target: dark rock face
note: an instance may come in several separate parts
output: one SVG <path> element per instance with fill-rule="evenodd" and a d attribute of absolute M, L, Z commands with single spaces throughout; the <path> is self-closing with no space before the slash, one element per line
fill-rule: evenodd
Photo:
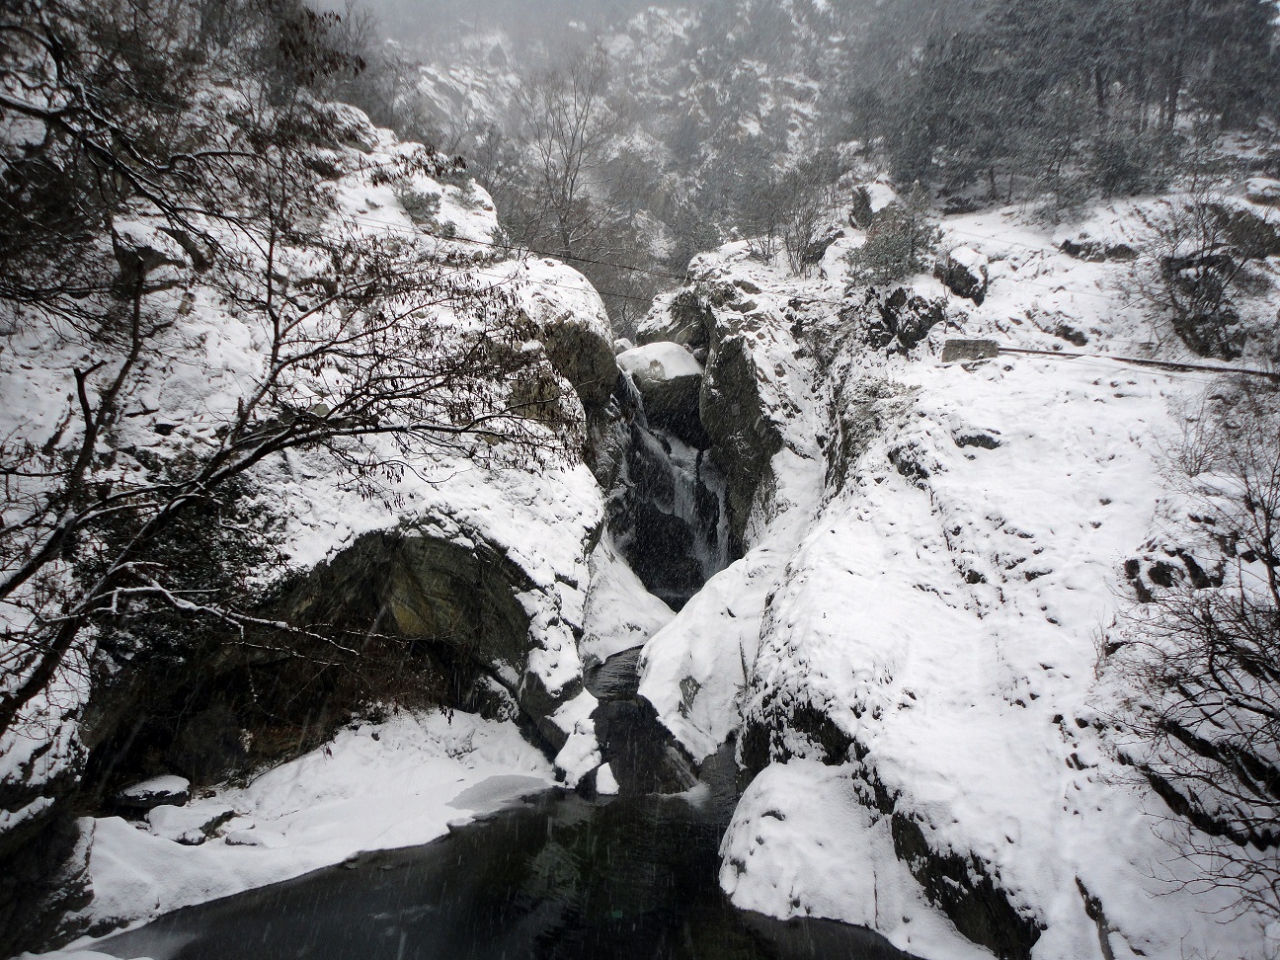
<path fill-rule="evenodd" d="M 958 256 L 959 250 L 940 259 L 935 267 L 934 276 L 956 295 L 972 301 L 977 305 L 981 305 L 985 300 L 989 284 L 989 279 L 985 258 L 979 259 L 974 255 L 967 258 Z"/>
<path fill-rule="evenodd" d="M 1032 949 L 1042 934 L 1034 919 L 1022 915 L 1013 907 L 990 873 L 987 864 L 975 855 L 963 856 L 953 852 L 939 852 L 930 846 L 920 823 L 915 819 L 896 811 L 890 811 L 891 832 L 897 857 L 906 864 L 931 901 L 946 913 L 961 933 L 972 941 L 988 948 L 1001 960 L 1030 960 Z"/>
<path fill-rule="evenodd" d="M 617 372 L 612 342 L 589 324 L 569 317 L 543 326 L 542 339 L 547 356 L 554 368 L 572 384 L 589 415 L 606 408 L 613 393 Z"/>
<path fill-rule="evenodd" d="M 702 374 L 691 374 L 662 378 L 635 375 L 634 381 L 643 401 L 645 416 L 650 425 L 668 431 L 685 443 L 697 449 L 706 449 L 711 445 L 699 416 L 699 398 L 704 378 Z"/>
<path fill-rule="evenodd" d="M 572 690 L 547 691 L 526 669 L 529 651 L 531 616 L 517 597 L 539 589 L 526 572 L 497 547 L 474 533 L 448 531 L 426 522 L 368 535 L 311 574 L 292 600 L 295 616 L 317 623 L 344 623 L 397 634 L 414 644 L 429 644 L 452 669 L 459 706 L 465 706 L 481 675 L 505 667 L 523 678 L 519 688 L 513 692 L 522 710 L 556 750 L 563 746 L 565 734 L 548 719 L 558 706 L 580 692 L 580 683 Z"/>
<path fill-rule="evenodd" d="M 250 760 L 242 736 L 242 724 L 232 709 L 224 703 L 213 703 L 209 707 L 181 720 L 172 743 L 165 754 L 165 759 L 171 768 L 198 782 L 215 782 L 229 775 L 243 771 Z"/>
<path fill-rule="evenodd" d="M 668 311 L 667 317 L 654 322 L 648 322 L 638 331 L 637 341 L 640 346 L 660 342 L 672 342 L 687 347 L 696 352 L 707 348 L 710 343 L 710 331 L 714 324 L 714 315 L 709 304 L 699 294 L 696 288 L 684 289 L 674 297 Z"/>
<path fill-rule="evenodd" d="M 784 446 L 781 430 L 765 413 L 765 403 L 760 393 L 755 360 L 744 334 L 736 333 L 725 337 L 718 345 L 708 363 L 700 400 L 701 420 L 711 441 L 716 462 L 724 466 L 727 479 L 728 513 L 734 555 L 740 555 L 747 519 L 758 490 L 770 473 L 770 461 Z"/>
<path fill-rule="evenodd" d="M 609 763 L 622 795 L 676 792 L 690 788 L 693 779 L 688 767 L 653 707 L 643 697 L 603 701 L 592 715 L 603 761 Z"/>
<path fill-rule="evenodd" d="M 785 762 L 799 755 L 831 765 L 856 763 L 854 776 L 864 803 L 889 818 L 896 856 L 906 865 L 933 904 L 944 911 L 964 936 L 992 951 L 1000 960 L 1030 960 L 1031 951 L 1042 932 L 1036 919 L 1015 908 L 1000 883 L 998 871 L 977 855 L 936 848 L 929 840 L 927 823 L 912 811 L 901 809 L 900 798 L 892 794 L 878 778 L 867 747 L 841 729 L 820 705 L 768 697 L 743 732 L 740 750 L 741 763 L 754 775 L 773 762 Z"/>
<path fill-rule="evenodd" d="M 946 321 L 946 307 L 944 302 L 929 300 L 919 295 L 909 294 L 906 289 L 899 287 L 886 297 L 882 297 L 874 290 L 869 290 L 864 307 L 870 316 L 866 337 L 868 344 L 877 350 L 887 348 L 904 352 L 912 349 L 925 339 L 933 327 Z"/>
<path fill-rule="evenodd" d="M 849 212 L 849 222 L 851 226 L 864 230 L 870 226 L 874 218 L 874 213 L 870 193 L 866 186 L 859 186 L 854 192 L 853 198 Z"/>
<path fill-rule="evenodd" d="M 942 363 L 950 363 L 960 361 L 972 361 L 996 358 L 999 354 L 999 345 L 997 341 L 989 340 L 970 340 L 952 339 L 946 341 L 942 356 Z"/>
<path fill-rule="evenodd" d="M 87 906 L 92 898 L 87 871 L 92 830 L 85 832 L 74 814 L 63 810 L 48 816 L 36 816 L 26 824 L 0 837 L 0 955 L 9 956 L 26 949 L 43 949 L 46 945 L 65 943 L 86 932 L 85 924 L 68 917 Z"/>

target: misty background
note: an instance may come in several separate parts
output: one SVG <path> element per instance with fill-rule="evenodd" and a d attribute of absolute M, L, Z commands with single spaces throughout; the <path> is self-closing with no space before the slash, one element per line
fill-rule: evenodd
<path fill-rule="evenodd" d="M 469 173 L 494 196 L 504 226 L 503 244 L 564 258 L 584 271 L 603 294 L 619 334 L 630 335 L 657 290 L 681 275 L 694 254 L 742 237 L 767 258 L 783 254 L 798 273 L 814 267 L 831 238 L 859 219 L 859 187 L 880 180 L 944 213 L 998 203 L 1033 202 L 1048 220 L 1068 216 L 1092 199 L 1160 190 L 1176 178 L 1231 163 L 1226 137 L 1254 137 L 1263 166 L 1274 165 L 1274 108 L 1280 92 L 1274 0 L 772 0 L 713 0 L 666 6 L 631 0 L 331 0 L 347 44 L 367 65 L 333 92 L 399 133 L 464 159 Z"/>

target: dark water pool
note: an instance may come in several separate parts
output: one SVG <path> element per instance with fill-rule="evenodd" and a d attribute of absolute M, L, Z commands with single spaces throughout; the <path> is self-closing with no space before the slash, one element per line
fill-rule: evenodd
<path fill-rule="evenodd" d="M 103 942 L 94 949 L 124 957 L 147 956 L 160 960 L 429 960 L 516 960 L 520 958 L 591 960 L 797 958 L 844 960 L 902 960 L 907 957 L 870 932 L 825 921 L 776 921 L 732 909 L 717 886 L 718 846 L 723 826 L 715 805 L 677 797 L 646 796 L 591 803 L 575 795 L 549 794 L 460 829 L 429 846 L 372 855 L 292 881 L 168 915 L 143 928 Z"/>

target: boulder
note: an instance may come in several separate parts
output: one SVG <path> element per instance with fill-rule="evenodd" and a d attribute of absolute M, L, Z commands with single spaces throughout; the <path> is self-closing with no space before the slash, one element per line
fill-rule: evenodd
<path fill-rule="evenodd" d="M 624 352 L 617 357 L 618 366 L 632 378 L 643 399 L 645 414 L 650 424 L 668 430 L 685 442 L 704 450 L 709 444 L 699 417 L 699 399 L 704 373 L 702 365 L 683 347 L 671 342 L 657 342 Z"/>
<path fill-rule="evenodd" d="M 704 349 L 709 345 L 711 330 L 715 321 L 711 306 L 695 286 L 681 290 L 664 306 L 660 301 L 640 325 L 637 334 L 637 341 L 641 346 L 665 341 L 675 343 L 695 351 Z"/>
<path fill-rule="evenodd" d="M 886 297 L 880 296 L 874 289 L 868 290 L 863 308 L 869 314 L 866 338 L 869 345 L 876 349 L 888 348 L 904 352 L 913 348 L 925 339 L 934 326 L 945 322 L 947 316 L 945 301 L 931 300 L 899 287 Z"/>
<path fill-rule="evenodd" d="M 588 411 L 599 410 L 607 406 L 613 391 L 616 374 L 613 345 L 607 330 L 600 329 L 599 324 L 571 316 L 562 316 L 542 326 L 542 336 L 547 355 L 555 370 L 572 384 L 583 405 Z"/>
<path fill-rule="evenodd" d="M 1261 177 L 1254 177 L 1245 182 L 1245 195 L 1249 201 L 1262 205 L 1280 207 L 1280 180 Z"/>
<path fill-rule="evenodd" d="M 989 286 L 989 262 L 986 256 L 969 248 L 963 247 L 951 251 L 938 260 L 933 275 L 957 296 L 973 301 L 977 306 L 984 302 Z"/>
<path fill-rule="evenodd" d="M 589 416 L 602 412 L 608 405 L 615 385 L 614 339 L 608 315 L 598 293 L 580 273 L 555 260 L 529 261 L 528 269 L 535 274 L 537 282 L 516 287 L 516 296 L 520 307 L 536 330 L 552 367 L 573 386 Z"/>
<path fill-rule="evenodd" d="M 166 775 L 149 779 L 118 791 L 112 798 L 112 803 L 118 807 L 134 810 L 149 810 L 163 805 L 182 806 L 190 800 L 190 781 L 185 778 L 174 775 Z"/>

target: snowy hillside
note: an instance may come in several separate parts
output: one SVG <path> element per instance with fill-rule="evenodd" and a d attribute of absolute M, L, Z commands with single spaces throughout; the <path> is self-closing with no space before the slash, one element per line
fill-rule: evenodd
<path fill-rule="evenodd" d="M 779 440 L 743 525 L 746 555 L 718 576 L 645 647 L 641 691 L 696 760 L 736 737 L 738 759 L 759 774 L 745 793 L 723 845 L 722 886 L 739 907 L 779 916 L 823 916 L 871 926 L 914 955 L 1058 958 L 1152 956 L 1264 956 L 1268 945 L 1256 916 L 1231 917 L 1227 891 L 1194 896 L 1177 885 L 1196 871 L 1156 834 L 1163 803 L 1117 760 L 1107 741 L 1116 702 L 1100 657 L 1103 637 L 1119 611 L 1135 602 L 1125 577 L 1197 539 L 1171 501 L 1166 454 L 1178 441 L 1181 411 L 1214 380 L 1210 372 L 1151 371 L 1110 358 L 1142 354 L 1152 334 L 1143 302 L 1124 293 L 1128 261 L 1088 262 L 1063 252 L 1063 240 L 1115 246 L 1142 233 L 1137 205 L 1098 209 L 1088 222 L 1051 233 L 1012 209 L 943 220 L 943 249 L 985 276 L 981 307 L 923 276 L 910 283 L 939 325 L 910 352 L 869 351 L 862 332 L 883 320 L 833 308 L 844 293 L 834 282 L 796 280 L 751 260 L 741 244 L 699 259 L 692 268 L 710 309 L 711 371 L 737 342 L 749 357 L 758 402 L 742 418 L 760 417 Z M 1088 355 L 1075 359 L 1007 354 L 977 362 L 940 363 L 942 341 L 959 337 L 996 340 L 1003 347 Z M 658 340 L 676 328 L 664 303 L 640 332 Z M 843 276 L 839 257 L 857 236 L 836 242 L 822 265 L 833 281 Z M 1169 348 L 1166 359 L 1194 359 Z"/>

